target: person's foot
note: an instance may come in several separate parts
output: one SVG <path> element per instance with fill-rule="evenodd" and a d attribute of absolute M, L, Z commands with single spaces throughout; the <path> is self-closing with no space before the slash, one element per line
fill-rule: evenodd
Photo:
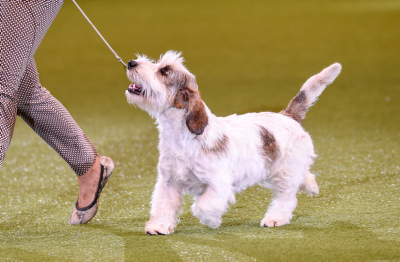
<path fill-rule="evenodd" d="M 86 207 L 91 204 L 96 196 L 96 194 L 99 182 L 101 169 L 100 159 L 97 155 L 95 161 L 91 168 L 88 172 L 81 176 L 78 176 L 79 188 L 80 191 L 79 194 L 77 206 L 81 208 Z"/>
<path fill-rule="evenodd" d="M 104 156 L 98 156 L 92 168 L 85 174 L 79 177 L 78 177 L 80 188 L 80 194 L 70 218 L 69 223 L 71 225 L 75 225 L 87 223 L 89 221 L 96 215 L 98 209 L 98 205 L 99 199 L 101 192 L 108 180 L 112 173 L 114 169 L 114 163 L 112 159 Z"/>

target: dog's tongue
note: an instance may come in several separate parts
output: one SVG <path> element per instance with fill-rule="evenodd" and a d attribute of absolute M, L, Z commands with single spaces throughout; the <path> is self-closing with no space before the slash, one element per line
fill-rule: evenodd
<path fill-rule="evenodd" d="M 134 83 L 131 83 L 129 87 L 134 88 L 142 88 L 142 86 Z"/>

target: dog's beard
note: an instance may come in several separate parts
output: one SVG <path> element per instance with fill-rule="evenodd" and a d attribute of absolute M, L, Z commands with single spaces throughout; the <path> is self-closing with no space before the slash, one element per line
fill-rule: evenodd
<path fill-rule="evenodd" d="M 125 95 L 126 93 L 127 101 L 128 103 L 133 105 L 137 106 L 143 110 L 147 111 L 151 104 L 149 100 L 141 93 L 138 92 L 138 90 L 134 91 L 132 91 L 129 89 L 127 89 Z"/>
<path fill-rule="evenodd" d="M 147 89 L 141 85 L 142 89 L 140 93 L 140 88 L 136 89 L 132 88 L 127 90 L 125 94 L 127 98 L 128 103 L 136 106 L 147 112 L 154 118 L 156 117 L 169 106 L 164 102 L 169 101 L 161 94 L 156 93 L 152 90 Z"/>

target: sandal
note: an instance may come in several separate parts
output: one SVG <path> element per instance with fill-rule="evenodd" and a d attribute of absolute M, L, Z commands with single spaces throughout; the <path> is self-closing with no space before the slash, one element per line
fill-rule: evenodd
<path fill-rule="evenodd" d="M 80 208 L 78 206 L 78 200 L 76 203 L 73 211 L 69 220 L 69 225 L 78 225 L 86 223 L 92 219 L 96 215 L 98 208 L 99 202 L 99 198 L 102 190 L 106 184 L 114 169 L 114 163 L 112 159 L 108 157 L 104 156 L 99 156 L 100 160 L 101 168 L 100 177 L 96 195 L 92 203 L 87 206 L 88 207 Z"/>

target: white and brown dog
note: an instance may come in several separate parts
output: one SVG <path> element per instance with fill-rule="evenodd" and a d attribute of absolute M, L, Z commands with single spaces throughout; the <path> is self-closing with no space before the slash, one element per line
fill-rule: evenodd
<path fill-rule="evenodd" d="M 315 157 L 311 136 L 304 130 L 301 124 L 309 107 L 314 103 L 326 86 L 333 82 L 341 70 L 341 65 L 336 63 L 306 81 L 300 91 L 289 104 L 287 108 L 279 113 L 266 112 L 218 117 L 211 112 L 201 99 L 195 77 L 185 67 L 180 53 L 169 51 L 155 63 L 143 56 L 129 62 L 127 74 L 132 83 L 126 92 L 128 102 L 138 106 L 156 118 L 159 131 L 159 149 L 158 178 L 152 198 L 151 216 L 145 227 L 146 234 L 171 234 L 177 225 L 182 196 L 185 192 L 192 194 L 195 199 L 192 209 L 193 214 L 204 224 L 214 228 L 219 227 L 230 203 L 235 203 L 235 194 L 255 184 L 270 188 L 273 192 L 273 199 L 264 217 L 261 221 L 261 226 L 270 227 L 281 226 L 289 223 L 297 203 L 296 192 L 303 191 L 310 195 L 318 194 L 319 189 L 314 177 L 309 171 Z"/>

